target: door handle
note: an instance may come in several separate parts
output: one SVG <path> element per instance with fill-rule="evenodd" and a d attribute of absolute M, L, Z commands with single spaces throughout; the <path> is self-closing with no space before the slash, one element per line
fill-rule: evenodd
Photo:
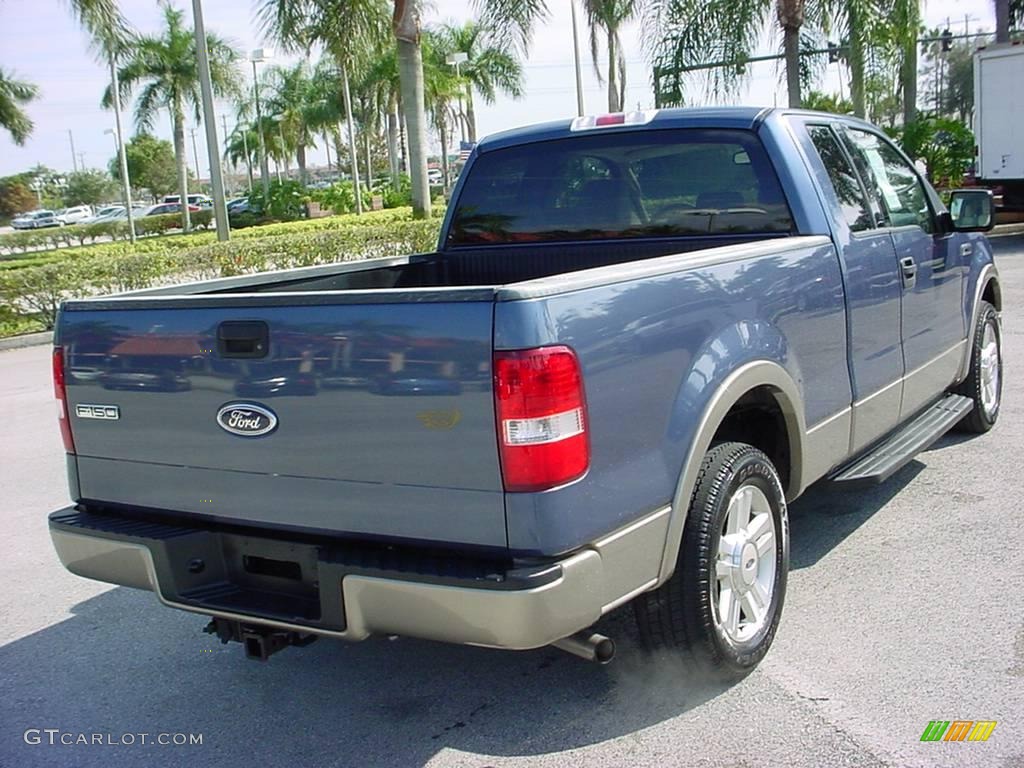
<path fill-rule="evenodd" d="M 218 354 L 223 358 L 254 359 L 262 358 L 267 355 L 269 347 L 269 329 L 267 323 L 262 321 L 226 321 L 219 324 L 217 331 Z"/>
<path fill-rule="evenodd" d="M 972 255 L 973 249 L 972 244 L 969 243 L 960 245 L 960 255 L 963 259 Z"/>
<path fill-rule="evenodd" d="M 913 257 L 909 256 L 900 259 L 900 263 L 904 287 L 908 289 L 912 289 L 916 282 L 916 276 L 918 268 L 916 263 Z"/>

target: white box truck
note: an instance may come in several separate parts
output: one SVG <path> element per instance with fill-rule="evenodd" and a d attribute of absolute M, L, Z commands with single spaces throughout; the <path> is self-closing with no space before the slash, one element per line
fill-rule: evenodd
<path fill-rule="evenodd" d="M 983 185 L 1002 188 L 1002 208 L 1024 212 L 1024 44 L 1019 42 L 986 47 L 976 52 L 974 62 L 974 129 L 977 145 L 976 176 Z"/>

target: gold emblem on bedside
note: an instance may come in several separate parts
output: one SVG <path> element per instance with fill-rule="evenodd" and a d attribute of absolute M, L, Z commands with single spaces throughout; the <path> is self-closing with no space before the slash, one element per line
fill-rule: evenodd
<path fill-rule="evenodd" d="M 461 420 L 461 412 L 457 409 L 449 410 L 436 410 L 424 411 L 417 414 L 417 418 L 427 429 L 434 430 L 444 431 L 453 429 Z"/>

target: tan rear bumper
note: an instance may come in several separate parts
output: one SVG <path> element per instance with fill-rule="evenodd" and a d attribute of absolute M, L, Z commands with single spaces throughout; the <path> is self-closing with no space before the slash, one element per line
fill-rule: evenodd
<path fill-rule="evenodd" d="M 661 509 L 555 563 L 561 569 L 556 579 L 529 589 L 498 589 L 430 583 L 394 577 L 345 574 L 337 597 L 343 606 L 344 629 L 339 630 L 192 604 L 177 598 L 175 584 L 161 584 L 154 558 L 155 545 L 136 535 L 102 532 L 55 523 L 57 512 L 50 520 L 51 539 L 62 563 L 72 574 L 120 585 L 152 590 L 165 605 L 193 612 L 258 625 L 359 641 L 373 634 L 394 634 L 457 643 L 518 650 L 540 647 L 590 626 L 604 613 L 655 585 L 668 523 L 668 508 Z"/>

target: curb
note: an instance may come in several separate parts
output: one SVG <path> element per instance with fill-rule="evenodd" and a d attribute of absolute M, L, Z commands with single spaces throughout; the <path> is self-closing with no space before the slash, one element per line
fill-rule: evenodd
<path fill-rule="evenodd" d="M 22 335 L 6 338 L 0 338 L 0 351 L 19 349 L 34 346 L 51 344 L 53 339 L 53 331 L 48 331 Z"/>

